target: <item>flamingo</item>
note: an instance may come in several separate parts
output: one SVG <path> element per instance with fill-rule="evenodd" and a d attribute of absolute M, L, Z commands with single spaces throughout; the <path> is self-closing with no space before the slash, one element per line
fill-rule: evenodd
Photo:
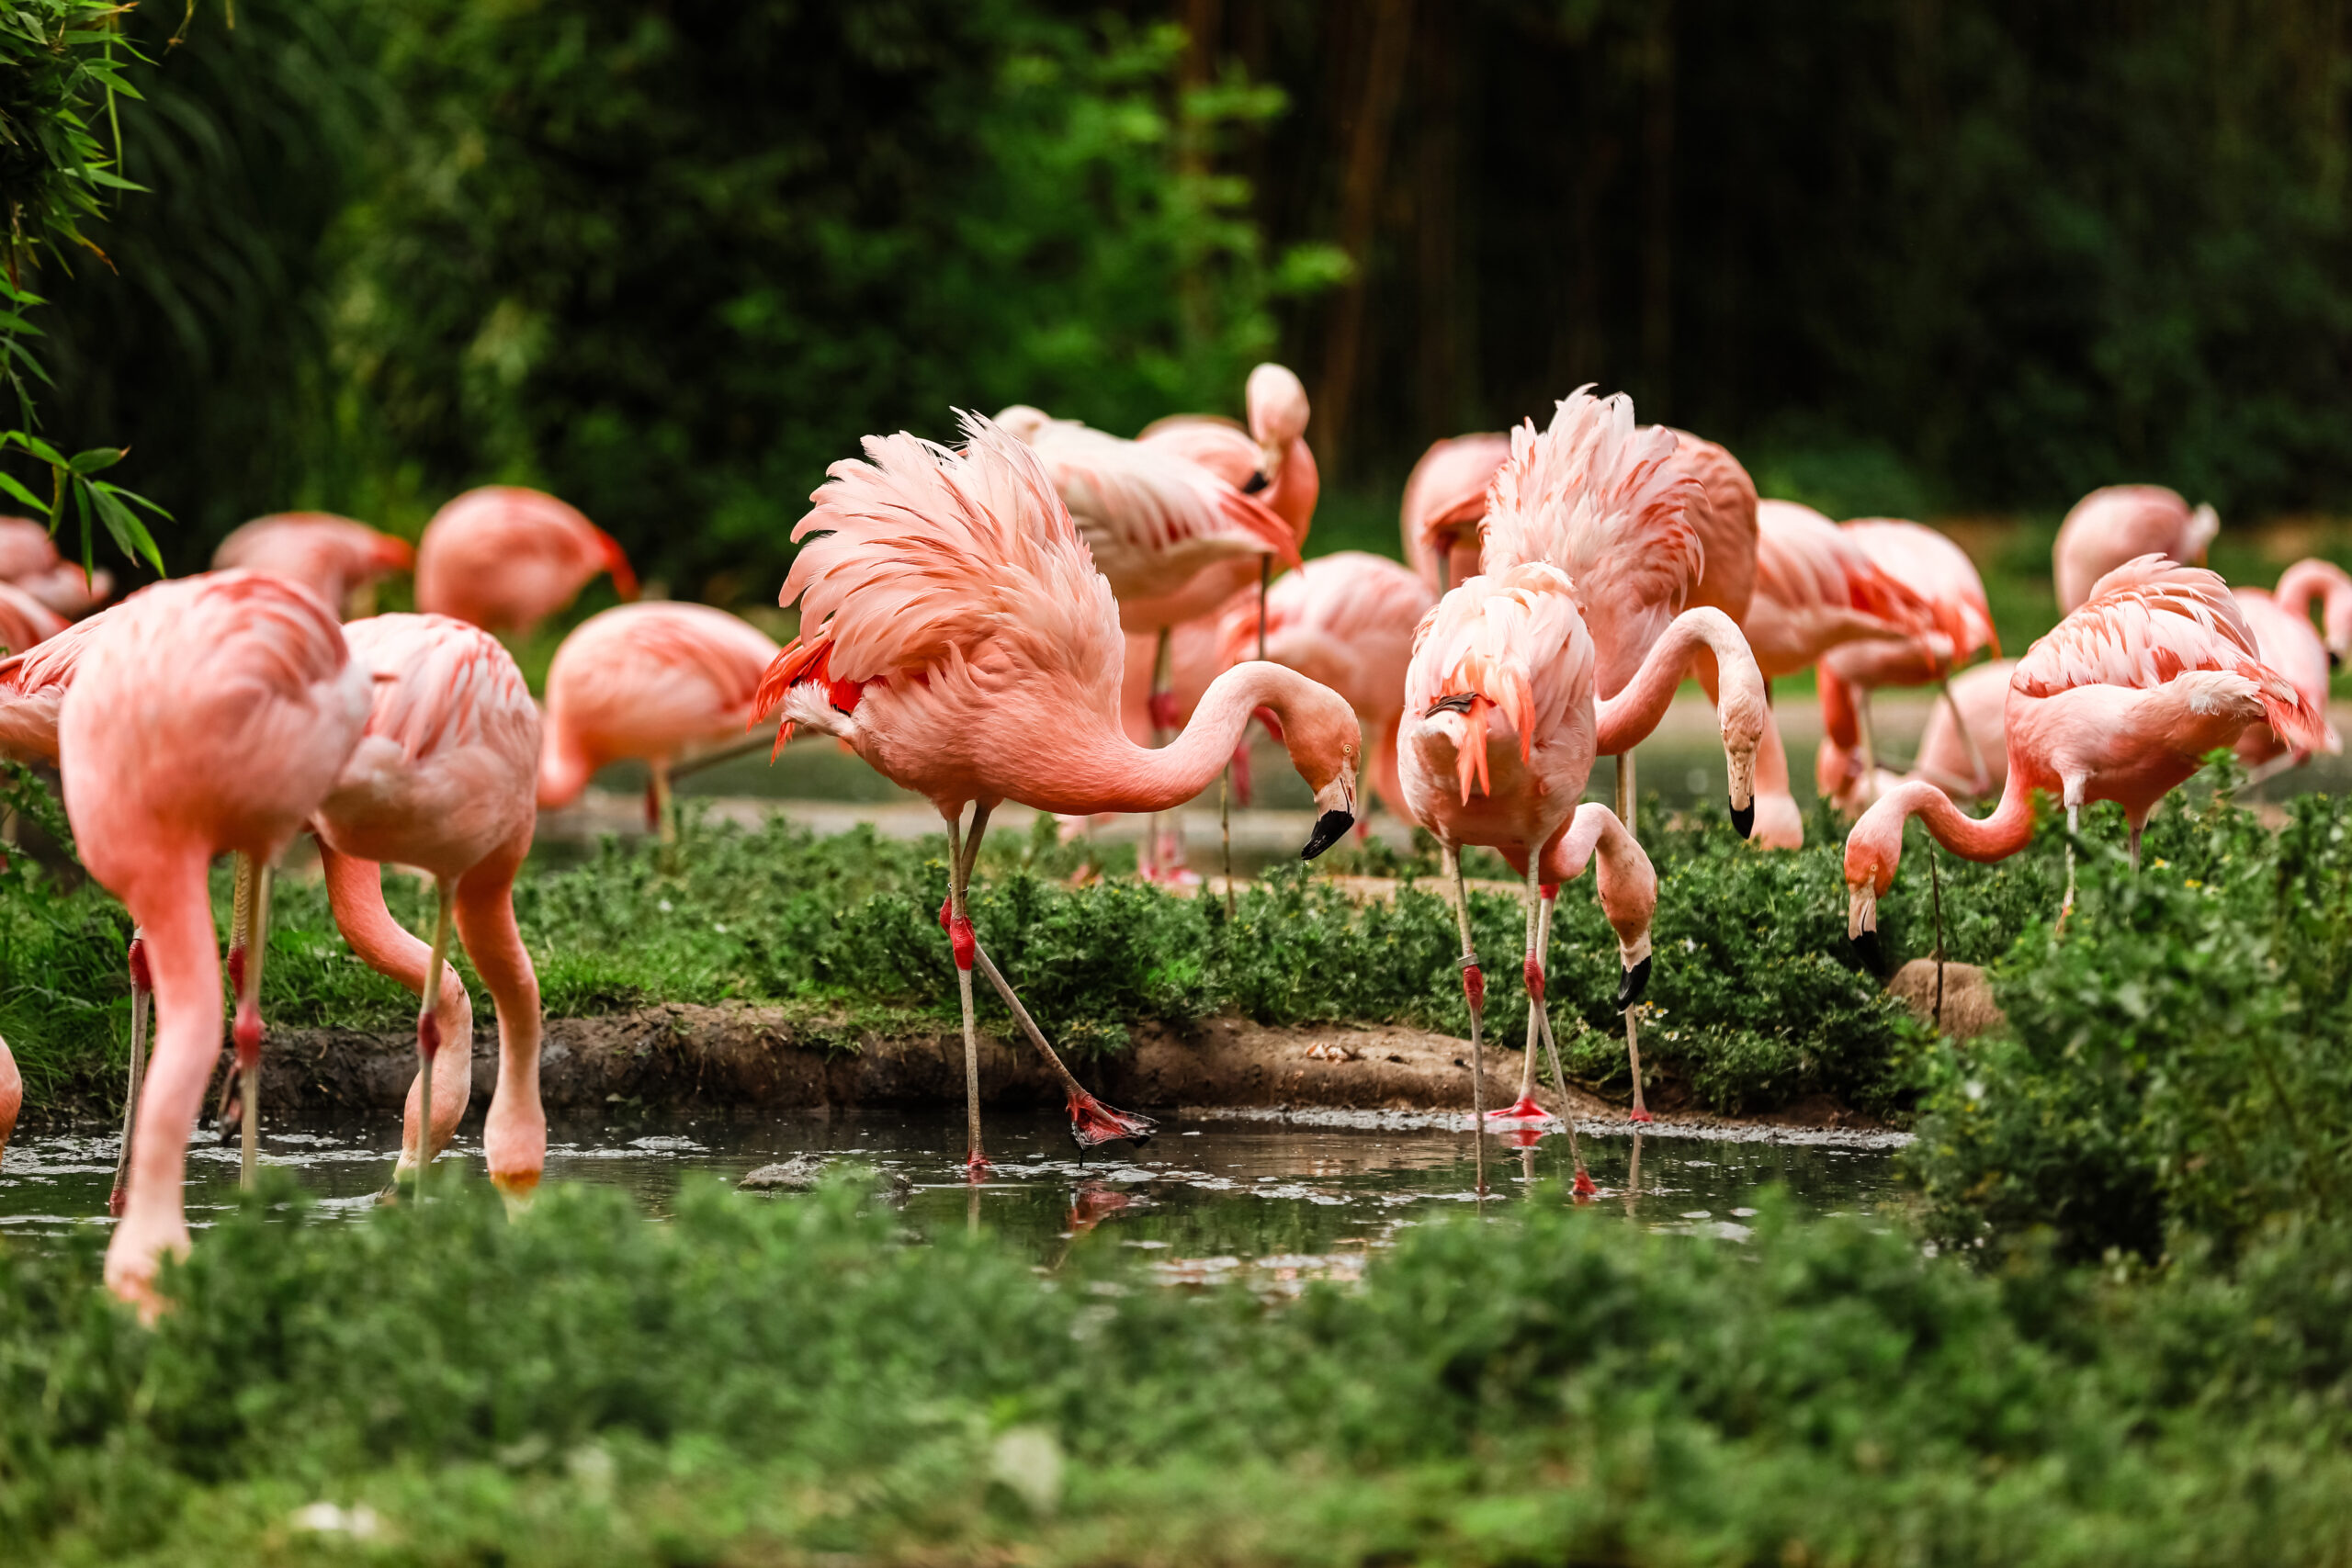
<path fill-rule="evenodd" d="M 1876 773 L 1875 744 L 1871 710 L 1871 693 L 1881 686 L 1945 685 L 1952 671 L 1985 651 L 1997 658 L 2000 651 L 1982 580 L 1970 558 L 1950 536 L 1914 522 L 1894 519 L 1861 519 L 1842 524 L 1840 532 L 1861 549 L 1871 563 L 1912 592 L 1930 614 L 1930 626 L 1899 640 L 1872 640 L 1844 644 L 1825 655 L 1819 680 L 1826 728 L 1840 745 L 1858 749 L 1864 776 Z M 1973 745 L 1973 732 L 1962 726 L 1961 739 Z M 1970 778 L 1984 775 L 1982 764 L 1971 769 Z M 1833 711 L 1844 718 L 1832 724 Z"/>
<path fill-rule="evenodd" d="M 2258 656 L 2264 664 L 2285 675 L 2324 722 L 2320 750 L 2339 755 L 2343 745 L 2334 727 L 2324 721 L 2328 701 L 2330 660 L 2326 649 L 2306 615 L 2293 615 L 2261 588 L 2239 588 L 2233 590 L 2240 612 L 2254 635 Z M 2239 737 L 2234 749 L 2252 783 L 2309 761 L 2314 749 L 2285 740 L 2267 723 L 2249 725 Z"/>
<path fill-rule="evenodd" d="M 131 596 L 90 640 L 58 711 L 64 801 L 81 854 L 95 878 L 122 899 L 143 933 L 159 1010 L 153 1065 L 140 1100 L 126 1209 L 107 1253 L 105 1280 L 117 1295 L 154 1314 L 153 1276 L 160 1257 L 188 1247 L 181 1190 L 187 1141 L 220 1044 L 221 998 L 207 871 L 213 855 L 233 850 L 266 868 L 324 798 L 359 736 L 368 710 L 368 674 L 352 657 L 334 615 L 305 589 L 240 570 L 157 584 Z M 255 1134 L 262 943 L 242 976 L 234 1034 L 245 1092 L 244 1136 L 250 1168 Z M 266 931 L 267 871 L 256 879 L 254 928 Z"/>
<path fill-rule="evenodd" d="M 1766 499 L 1758 506 L 1758 547 L 1754 592 L 1741 626 L 1766 680 L 1796 674 L 1843 644 L 1864 640 L 1902 641 L 1929 626 L 1932 613 L 1912 592 L 1873 562 L 1859 544 L 1821 513 L 1796 502 Z M 1771 849 L 1801 849 L 1804 825 L 1790 785 L 1788 764 L 1776 723 L 1768 722 L 1758 758 L 1758 841 Z"/>
<path fill-rule="evenodd" d="M 1122 628 L 1155 636 L 1149 705 L 1156 745 L 1163 744 L 1178 722 L 1170 701 L 1172 626 L 1216 610 L 1238 585 L 1231 568 L 1254 569 L 1261 556 L 1295 567 L 1300 559 L 1293 526 L 1256 497 L 1174 449 L 1172 439 L 1149 444 L 1115 437 L 1069 420 L 1054 419 L 1031 406 L 1015 405 L 999 412 L 997 423 L 1035 449 L 1118 603 Z M 1163 853 L 1161 826 L 1154 820 L 1147 858 L 1146 875 L 1159 875 L 1177 851 Z"/>
<path fill-rule="evenodd" d="M 373 584 L 383 576 L 414 570 L 416 549 L 406 541 L 343 516 L 319 512 L 296 512 L 266 515 L 241 525 L 223 539 L 211 558 L 214 570 L 243 568 L 269 573 L 303 584 L 350 619 L 372 614 Z"/>
<path fill-rule="evenodd" d="M 2134 869 L 2144 823 L 2159 798 L 2197 772 L 2206 751 L 2233 744 L 2248 725 L 2266 722 L 2290 744 L 2318 747 L 2324 721 L 2293 682 L 2260 660 L 2253 634 L 2220 576 L 2151 553 L 2120 565 L 2098 581 L 2086 601 L 2030 648 L 2012 676 L 2004 719 L 2007 770 L 1999 805 L 1988 818 L 1970 819 L 1933 784 L 1918 780 L 1896 785 L 1865 811 L 1846 841 L 1845 872 L 1849 896 L 1849 936 L 1873 968 L 1877 967 L 1876 900 L 1888 890 L 1899 863 L 1905 822 L 1918 814 L 1936 840 L 1964 858 L 1986 863 L 2007 857 L 2030 841 L 2035 789 L 2056 792 L 2066 808 L 2070 836 L 2063 916 L 2072 908 L 2075 881 L 2072 841 L 2082 805 L 2114 799 L 2124 807 Z"/>
<path fill-rule="evenodd" d="M 2004 717 L 2009 684 L 2018 660 L 1998 658 L 1971 667 L 1951 678 L 1928 716 L 1910 773 L 1901 776 L 1881 767 L 1865 790 L 1859 750 L 1826 732 L 1816 753 L 1816 785 L 1820 795 L 1849 813 L 1858 814 L 1885 791 L 1908 779 L 1923 779 L 1956 796 L 1979 799 L 1998 794 L 2007 773 Z M 1853 735 L 1849 719 L 1832 723 L 1831 730 Z M 1825 711 L 1831 700 L 1825 686 Z"/>
<path fill-rule="evenodd" d="M 2191 509 L 2177 492 L 2162 486 L 2134 484 L 2106 487 L 2085 495 L 2066 514 L 2053 547 L 2053 579 L 2061 613 L 2070 613 L 2086 602 L 2106 573 L 2144 554 L 2155 553 L 2183 564 L 2202 565 L 2208 547 L 2219 531 L 2218 516 L 2209 504 Z"/>
<path fill-rule="evenodd" d="M 29 592 L 10 582 L 0 581 L 0 657 L 28 649 L 64 630 L 69 623 Z"/>
<path fill-rule="evenodd" d="M 486 486 L 465 492 L 444 505 L 428 523 L 415 552 L 417 609 L 469 622 L 492 631 L 525 632 L 570 604 L 594 576 L 608 571 L 622 600 L 634 600 L 638 592 L 637 579 L 620 545 L 571 505 L 538 491 L 511 486 Z"/>
<path fill-rule="evenodd" d="M 1511 437 L 1502 433 L 1476 433 L 1433 442 L 1418 461 L 1406 481 L 1400 513 L 1405 558 L 1437 595 L 1480 571 L 1480 529 L 1486 515 L 1487 491 L 1496 471 L 1510 454 Z"/>
<path fill-rule="evenodd" d="M 560 644 L 547 674 L 544 743 L 538 770 L 537 802 L 542 808 L 560 807 L 578 798 L 595 771 L 617 760 L 641 759 L 649 764 L 648 818 L 666 843 L 675 837 L 670 804 L 673 767 L 689 748 L 734 747 L 754 721 L 753 701 L 762 675 L 780 650 L 774 640 L 741 617 L 707 605 L 652 601 L 607 609 L 583 621 Z"/>
<path fill-rule="evenodd" d="M 2273 592 L 2278 603 L 2289 615 L 2309 621 L 2313 600 L 2320 603 L 2323 637 L 2330 668 L 2338 667 L 2352 651 L 2352 576 L 2330 560 L 2309 557 L 2294 563 L 2283 571 Z"/>
<path fill-rule="evenodd" d="M 1416 627 L 1435 601 L 1428 586 L 1416 573 L 1392 559 L 1349 550 L 1320 558 L 1275 581 L 1265 601 L 1263 656 L 1295 670 L 1343 696 L 1355 713 L 1370 750 L 1369 782 L 1389 811 L 1409 822 L 1398 773 L 1397 737 Z M 1254 594 L 1232 601 L 1216 624 L 1216 669 L 1228 668 L 1246 660 L 1258 645 L 1261 620 Z"/>
<path fill-rule="evenodd" d="M 56 615 L 71 621 L 87 615 L 106 602 L 112 592 L 112 577 L 103 570 L 85 574 L 80 564 L 63 560 L 46 525 L 23 517 L 0 517 L 0 580 L 26 592 Z"/>
<path fill-rule="evenodd" d="M 1250 661 L 1216 678 L 1182 737 L 1159 750 L 1138 749 L 1120 731 L 1117 695 L 1123 653 L 1115 602 L 1040 454 L 989 420 L 967 413 L 960 451 L 902 434 L 866 438 L 866 460 L 836 462 L 793 537 L 815 536 L 797 556 L 779 599 L 801 604 L 801 633 L 770 666 L 756 698 L 760 714 L 783 708 L 777 747 L 801 724 L 842 739 L 886 777 L 931 799 L 948 826 L 950 888 L 942 915 L 956 965 L 965 1042 L 969 1170 L 984 1172 L 971 972 L 976 962 L 1064 1084 L 1079 1145 L 1149 1135 L 1151 1122 L 1104 1107 L 1069 1075 L 978 942 L 967 912 L 967 887 L 989 814 L 1004 799 L 1064 815 L 1164 810 L 1195 795 L 1226 762 L 1255 708 L 1271 708 L 1319 813 L 1304 856 L 1317 856 L 1353 825 L 1361 733 L 1343 698 L 1277 664 Z"/>
<path fill-rule="evenodd" d="M 0 1038 L 0 1155 L 4 1155 L 20 1112 L 23 1095 L 22 1077 L 5 1040 Z"/>
<path fill-rule="evenodd" d="M 1476 1128 L 1485 1124 L 1482 1025 L 1484 982 L 1471 931 L 1459 852 L 1467 843 L 1495 848 L 1526 878 L 1523 981 L 1531 1002 L 1523 1078 L 1513 1118 L 1542 1117 L 1532 1092 L 1540 1039 L 1564 1093 L 1566 1087 L 1544 1008 L 1544 963 L 1556 880 L 1576 874 L 1598 852 L 1600 896 L 1622 942 L 1621 1010 L 1637 1002 L 1647 976 L 1649 915 L 1655 905 L 1655 873 L 1617 815 L 1597 803 L 1580 804 L 1597 750 L 1597 648 L 1586 626 L 1578 583 L 1542 556 L 1566 513 L 1581 513 L 1610 534 L 1635 531 L 1684 512 L 1691 481 L 1666 466 L 1671 434 L 1635 432 L 1625 399 L 1595 400 L 1582 391 L 1561 402 L 1546 431 L 1522 424 L 1492 485 L 1484 530 L 1487 560 L 1510 562 L 1452 588 L 1416 629 L 1398 743 L 1401 783 L 1412 818 L 1437 834 L 1456 896 L 1465 998 L 1471 1010 Z M 1578 1158 L 1578 1190 L 1591 1190 Z"/>
<path fill-rule="evenodd" d="M 456 1043 L 463 1063 L 471 1057 L 471 1003 L 447 959 L 453 925 L 495 1004 L 500 1033 L 500 1069 L 483 1135 L 492 1181 L 512 1199 L 528 1196 L 543 1170 L 547 1126 L 537 1083 L 541 1027 L 539 986 L 512 912 L 512 886 L 533 840 L 541 720 L 515 661 L 492 637 L 468 623 L 436 615 L 395 614 L 355 621 L 345 629 L 353 654 L 378 676 L 365 728 L 313 817 L 330 900 L 338 925 L 361 960 L 424 998 L 429 976 L 438 979 L 418 1017 L 419 1073 L 408 1100 L 395 1181 L 410 1177 L 422 1190 L 424 1169 L 454 1134 L 470 1092 L 469 1071 L 445 1073 L 435 1094 L 435 1065 L 444 1043 Z M 429 948 L 391 920 L 382 895 L 380 864 L 389 862 L 416 867 L 433 879 L 438 897 L 435 936 Z"/>

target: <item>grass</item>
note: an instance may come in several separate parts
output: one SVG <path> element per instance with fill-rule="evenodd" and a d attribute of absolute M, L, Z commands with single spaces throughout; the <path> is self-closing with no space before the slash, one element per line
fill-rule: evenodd
<path fill-rule="evenodd" d="M 1044 1275 L 985 1235 L 915 1247 L 850 1182 L 810 1199 L 763 1201 L 699 1183 L 657 1224 L 611 1190 L 557 1189 L 514 1222 L 481 1190 L 351 1224 L 320 1223 L 283 1187 L 213 1230 L 166 1285 L 179 1304 L 148 1335 L 94 1287 L 93 1247 L 0 1252 L 0 1527 L 23 1563 L 400 1563 L 1198 1562 L 1253 1563 L 1622 1562 L 2015 1563 L 2340 1562 L 2352 1465 L 2352 1236 L 2319 1226 L 2281 1230 L 2233 1269 L 2191 1258 L 2157 1279 L 2020 1259 L 1997 1278 L 1923 1256 L 1903 1229 L 1849 1220 L 1802 1223 L 1769 1196 L 1748 1245 L 1639 1232 L 1549 1192 L 1493 1224 L 1459 1217 L 1411 1229 L 1355 1291 L 1320 1285 L 1274 1309 L 1238 1289 L 1155 1289 L 1100 1237 Z"/>

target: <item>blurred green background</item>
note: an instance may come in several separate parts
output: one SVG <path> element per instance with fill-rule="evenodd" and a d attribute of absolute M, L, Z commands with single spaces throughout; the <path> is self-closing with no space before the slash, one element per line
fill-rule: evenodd
<path fill-rule="evenodd" d="M 113 264 L 44 265 L 48 431 L 131 448 L 115 477 L 172 509 L 165 558 L 187 570 L 241 519 L 300 503 L 413 532 L 455 490 L 495 479 L 541 484 L 582 506 L 673 593 L 746 604 L 771 599 L 808 491 L 868 431 L 952 432 L 952 409 L 1027 400 L 1125 433 L 1173 410 L 1236 412 L 1247 367 L 1279 355 L 1306 378 L 1329 490 L 1315 544 L 1394 549 L 1396 488 L 1430 439 L 1516 420 L 1587 380 L 1735 446 L 1764 486 L 1839 514 L 2021 515 L 2042 526 L 2095 484 L 2154 479 L 2219 505 L 2234 526 L 2352 502 L 2352 262 L 2346 248 L 2347 11 L 2315 0 L 2155 0 L 2058 6 L 2012 0 L 1186 0 L 1110 6 L 996 0 L 250 0 L 185 17 L 169 0 L 125 21 L 147 56 L 119 110 L 125 174 L 144 186 L 87 229 Z"/>

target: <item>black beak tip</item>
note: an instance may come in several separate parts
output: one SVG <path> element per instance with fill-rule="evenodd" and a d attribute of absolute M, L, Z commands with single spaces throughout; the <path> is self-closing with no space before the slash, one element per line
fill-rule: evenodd
<path fill-rule="evenodd" d="M 1745 807 L 1735 805 L 1729 807 L 1730 818 L 1735 829 L 1743 840 L 1752 837 L 1756 813 L 1753 797 Z"/>
<path fill-rule="evenodd" d="M 1302 860 L 1313 860 L 1339 840 L 1352 828 L 1355 819 L 1352 814 L 1345 810 L 1334 809 L 1324 812 L 1317 822 L 1308 840 L 1302 851 Z"/>
<path fill-rule="evenodd" d="M 1616 1010 L 1622 1012 L 1639 1003 L 1645 996 L 1652 969 L 1652 959 L 1646 956 L 1634 965 L 1623 971 L 1621 978 L 1621 986 L 1616 1001 Z"/>
<path fill-rule="evenodd" d="M 2343 655 L 2331 648 L 2328 651 L 2328 660 L 2331 670 L 2342 668 L 2343 660 Z"/>
<path fill-rule="evenodd" d="M 1270 482 L 1268 476 L 1261 470 L 1255 470 L 1242 488 L 1243 493 L 1254 495 L 1265 490 Z"/>
<path fill-rule="evenodd" d="M 1874 973 L 1881 969 L 1883 954 L 1878 934 L 1874 930 L 1865 930 L 1852 939 L 1855 949 L 1867 969 Z"/>

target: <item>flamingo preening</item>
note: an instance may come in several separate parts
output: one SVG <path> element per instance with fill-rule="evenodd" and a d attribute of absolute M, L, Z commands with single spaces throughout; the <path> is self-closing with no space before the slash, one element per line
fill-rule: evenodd
<path fill-rule="evenodd" d="M 1063 1083 L 1080 1145 L 1150 1134 L 1152 1122 L 1103 1106 L 1069 1074 L 979 942 L 967 910 L 967 886 L 990 812 L 1004 799 L 1064 815 L 1166 810 L 1195 795 L 1223 768 L 1254 709 L 1272 711 L 1292 760 L 1313 792 L 1318 816 L 1304 854 L 1317 855 L 1354 823 L 1362 740 L 1354 714 L 1340 695 L 1280 665 L 1251 660 L 1216 677 L 1182 736 L 1163 749 L 1137 748 L 1121 729 L 1117 694 L 1124 655 L 1116 603 L 1041 453 L 987 418 L 965 414 L 966 445 L 955 450 L 903 434 L 866 439 L 866 460 L 836 462 L 793 536 L 805 540 L 779 598 L 800 605 L 802 631 L 771 665 L 757 697 L 761 714 L 782 710 L 777 746 L 800 724 L 840 738 L 886 777 L 932 800 L 948 827 L 950 890 L 941 916 L 956 965 L 965 1041 L 968 1168 L 984 1171 L 971 970 L 979 966 Z"/>
<path fill-rule="evenodd" d="M 624 601 L 637 597 L 638 581 L 620 545 L 570 504 L 538 491 L 514 486 L 487 486 L 465 492 L 445 504 L 427 524 L 415 553 L 417 609 L 469 622 L 493 632 L 527 630 L 569 605 L 595 576 L 608 572 Z"/>
<path fill-rule="evenodd" d="M 2191 509 L 2178 493 L 2164 486 L 2128 484 L 2100 488 L 2083 497 L 2066 514 L 2053 546 L 2053 581 L 2061 614 L 2070 613 L 2086 602 L 2107 573 L 2143 555 L 2157 554 L 2180 564 L 2201 565 L 2219 527 L 2218 516 L 2209 504 Z"/>
<path fill-rule="evenodd" d="M 2114 799 L 2125 808 L 2133 866 L 2146 820 L 2159 798 L 2196 773 L 2208 750 L 2233 745 L 2248 726 L 2264 722 L 2291 745 L 2319 747 L 2326 728 L 2321 714 L 2287 677 L 2260 660 L 2255 638 L 2228 588 L 2216 574 L 2150 554 L 2124 563 L 2096 582 L 2086 601 L 2030 649 L 2011 678 L 2004 719 L 2008 769 L 1999 804 L 1988 818 L 1970 819 L 1934 784 L 1917 780 L 1893 787 L 1864 813 L 1846 841 L 1845 873 L 1849 893 L 1849 934 L 1876 967 L 1876 900 L 1888 890 L 1900 861 L 1905 822 L 1918 815 L 1936 840 L 1968 860 L 2003 860 L 2030 841 L 2034 790 L 2052 791 L 2065 807 L 2071 836 L 2085 803 Z M 2067 886 L 2061 914 L 2073 906 L 2075 870 L 2070 839 Z"/>
<path fill-rule="evenodd" d="M 373 614 L 374 583 L 385 576 L 415 569 L 415 549 L 407 541 L 337 514 L 311 512 L 268 514 L 241 525 L 223 539 L 211 558 L 214 570 L 249 569 L 300 583 L 350 620 Z"/>

